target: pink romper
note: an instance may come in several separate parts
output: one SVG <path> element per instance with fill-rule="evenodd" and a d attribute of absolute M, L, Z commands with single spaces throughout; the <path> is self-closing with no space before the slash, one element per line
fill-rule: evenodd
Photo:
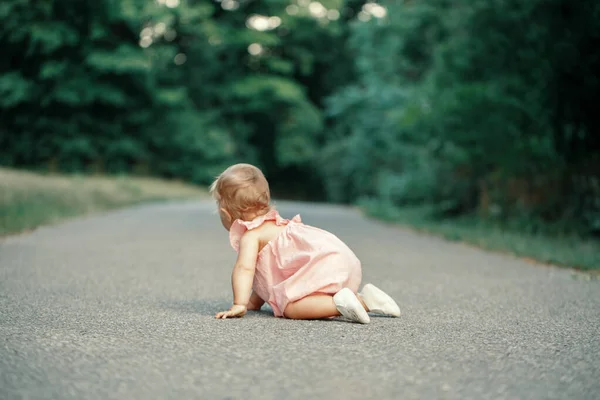
<path fill-rule="evenodd" d="M 356 293 L 359 287 L 362 277 L 361 263 L 354 253 L 338 238 L 331 233 L 302 223 L 299 214 L 291 220 L 283 219 L 275 209 L 251 221 L 235 220 L 230 229 L 230 241 L 233 248 L 238 252 L 240 239 L 247 230 L 255 229 L 267 221 L 274 221 L 277 225 L 286 227 L 258 253 L 253 288 L 256 294 L 270 304 L 276 317 L 281 317 L 288 303 L 293 302 L 313 293 L 334 294 L 344 288 L 349 288 Z"/>

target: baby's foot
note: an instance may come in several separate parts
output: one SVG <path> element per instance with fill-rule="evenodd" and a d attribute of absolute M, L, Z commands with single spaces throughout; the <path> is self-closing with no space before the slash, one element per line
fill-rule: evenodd
<path fill-rule="evenodd" d="M 366 311 L 354 293 L 349 288 L 345 288 L 337 292 L 333 297 L 333 299 L 337 309 L 343 317 L 355 322 L 366 324 L 370 322 L 370 319 Z"/>
<path fill-rule="evenodd" d="M 365 304 L 368 308 L 369 312 L 397 317 L 401 315 L 400 309 L 396 302 L 387 294 L 372 284 L 366 284 L 363 289 L 360 295 Z"/>

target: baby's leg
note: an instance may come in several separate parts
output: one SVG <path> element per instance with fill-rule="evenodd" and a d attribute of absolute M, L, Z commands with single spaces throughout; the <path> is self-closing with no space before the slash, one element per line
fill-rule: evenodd
<path fill-rule="evenodd" d="M 339 316 L 340 314 L 336 307 L 332 295 L 322 294 L 315 294 L 303 298 L 287 305 L 284 311 L 284 317 L 292 319 L 319 319 Z"/>
<path fill-rule="evenodd" d="M 366 307 L 362 301 L 350 289 L 346 288 L 341 290 L 333 296 L 324 294 L 317 294 L 309 296 L 287 305 L 284 312 L 284 316 L 291 319 L 317 319 L 333 317 L 341 315 L 352 321 L 365 324 L 370 322 Z"/>

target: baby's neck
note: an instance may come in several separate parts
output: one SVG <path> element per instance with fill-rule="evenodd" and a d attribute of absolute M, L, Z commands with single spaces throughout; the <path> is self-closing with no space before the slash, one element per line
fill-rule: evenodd
<path fill-rule="evenodd" d="M 253 221 L 255 219 L 264 215 L 265 215 L 273 209 L 270 206 L 268 209 L 262 212 L 257 212 L 244 214 L 240 219 L 247 222 Z"/>

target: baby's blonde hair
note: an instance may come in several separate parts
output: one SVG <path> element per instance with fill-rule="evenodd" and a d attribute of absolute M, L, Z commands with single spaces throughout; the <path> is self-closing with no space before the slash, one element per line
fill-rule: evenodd
<path fill-rule="evenodd" d="M 232 165 L 220 174 L 210 187 L 210 192 L 212 196 L 217 202 L 220 207 L 226 210 L 230 213 L 233 219 L 239 219 L 248 220 L 267 213 L 271 209 L 270 202 L 270 192 L 268 183 L 264 175 L 260 169 L 252 165 L 243 163 Z"/>

